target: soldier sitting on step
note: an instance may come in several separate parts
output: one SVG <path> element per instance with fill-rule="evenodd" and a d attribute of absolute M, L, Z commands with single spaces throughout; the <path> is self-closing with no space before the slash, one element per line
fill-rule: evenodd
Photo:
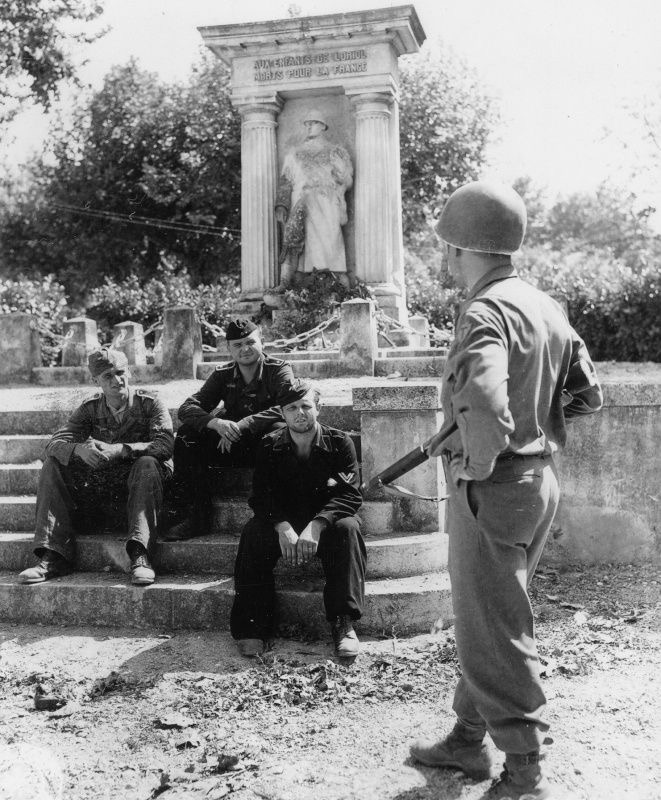
<path fill-rule="evenodd" d="M 104 349 L 90 354 L 88 362 L 93 380 L 102 392 L 83 402 L 72 414 L 67 424 L 54 434 L 47 445 L 37 492 L 34 551 L 40 562 L 19 574 L 22 583 L 33 584 L 73 572 L 76 530 L 86 532 L 113 517 L 127 515 L 128 539 L 126 547 L 131 562 L 132 584 L 149 585 L 156 579 L 149 558 L 150 547 L 155 541 L 163 503 L 163 485 L 172 474 L 173 430 L 171 417 L 163 402 L 151 393 L 129 387 L 130 374 L 127 358 L 122 352 Z"/>
<path fill-rule="evenodd" d="M 237 319 L 230 322 L 225 333 L 232 361 L 218 366 L 200 389 L 183 403 L 178 412 L 181 425 L 177 433 L 174 452 L 175 474 L 175 493 L 186 500 L 186 518 L 171 527 L 164 537 L 168 541 L 183 540 L 210 533 L 212 518 L 213 468 L 253 467 L 257 443 L 263 435 L 284 424 L 276 399 L 283 390 L 290 386 L 294 378 L 291 366 L 287 362 L 265 355 L 259 327 L 250 320 Z M 221 412 L 215 411 L 222 402 Z"/>
<path fill-rule="evenodd" d="M 360 646 L 352 623 L 361 617 L 364 598 L 366 551 L 357 514 L 362 502 L 359 473 L 353 442 L 347 433 L 319 424 L 319 392 L 304 381 L 297 381 L 279 397 L 286 426 L 264 437 L 258 447 L 250 504 L 255 516 L 245 525 L 241 538 L 234 571 L 235 599 L 231 614 L 231 632 L 242 656 L 255 656 L 262 653 L 273 634 L 275 597 L 273 570 L 281 555 L 287 565 L 305 564 L 315 555 L 321 560 L 326 580 L 323 597 L 327 619 L 330 623 L 337 657 L 356 657 Z"/>

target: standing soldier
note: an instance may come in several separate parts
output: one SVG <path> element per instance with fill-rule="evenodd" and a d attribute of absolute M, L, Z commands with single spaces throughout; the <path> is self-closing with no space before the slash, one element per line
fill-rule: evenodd
<path fill-rule="evenodd" d="M 126 547 L 131 563 L 132 583 L 143 586 L 153 583 L 155 576 L 149 560 L 149 552 L 156 539 L 163 503 L 163 485 L 172 473 L 173 434 L 171 417 L 165 405 L 152 393 L 128 387 L 130 376 L 127 358 L 122 352 L 104 349 L 89 355 L 89 368 L 94 381 L 102 389 L 101 393 L 83 402 L 74 412 L 66 425 L 54 434 L 47 445 L 37 493 L 34 548 L 39 561 L 37 565 L 23 571 L 19 578 L 25 584 L 35 584 L 69 573 L 74 569 L 76 531 L 99 522 L 100 513 L 121 513 L 125 503 L 128 520 L 128 539 Z"/>
<path fill-rule="evenodd" d="M 171 527 L 164 537 L 168 541 L 184 540 L 209 533 L 212 519 L 213 476 L 210 468 L 254 467 L 256 445 L 263 435 L 284 424 L 276 399 L 293 381 L 293 372 L 288 362 L 265 355 L 258 325 L 247 319 L 236 319 L 227 324 L 226 339 L 232 361 L 217 367 L 197 393 L 185 400 L 177 412 L 181 425 L 177 433 L 174 452 L 175 484 L 186 497 L 188 505 L 186 518 Z"/>
<path fill-rule="evenodd" d="M 520 196 L 508 186 L 474 181 L 455 191 L 444 208 L 437 229 L 448 248 L 448 271 L 468 293 L 460 312 L 442 383 L 443 429 L 424 446 L 430 455 L 443 457 L 449 492 L 450 569 L 457 649 L 462 671 L 454 696 L 455 727 L 438 742 L 417 741 L 410 750 L 414 759 L 428 766 L 458 768 L 473 778 L 487 778 L 491 767 L 483 741 L 487 730 L 497 747 L 505 753 L 504 771 L 485 797 L 542 800 L 558 797 L 542 773 L 539 749 L 548 726 L 543 717 L 545 699 L 540 680 L 532 611 L 527 589 L 541 555 L 558 504 L 559 494 L 554 454 L 566 442 L 566 423 L 575 417 L 596 412 L 602 406 L 602 395 L 588 351 L 555 301 L 518 278 L 510 256 L 520 247 L 525 233 L 526 211 Z"/>

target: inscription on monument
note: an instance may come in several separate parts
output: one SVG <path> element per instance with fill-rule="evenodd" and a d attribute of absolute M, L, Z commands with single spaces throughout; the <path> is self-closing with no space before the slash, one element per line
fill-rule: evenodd
<path fill-rule="evenodd" d="M 352 50 L 332 51 L 309 54 L 284 56 L 275 58 L 262 58 L 254 61 L 254 81 L 260 83 L 296 79 L 301 78 L 305 79 L 352 74 L 367 72 L 367 52 L 363 49 Z"/>

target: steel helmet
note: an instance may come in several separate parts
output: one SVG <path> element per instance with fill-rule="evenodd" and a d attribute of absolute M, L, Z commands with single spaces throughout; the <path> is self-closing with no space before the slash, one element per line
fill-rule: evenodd
<path fill-rule="evenodd" d="M 314 121 L 318 122 L 324 125 L 327 130 L 329 126 L 324 116 L 320 111 L 316 110 L 310 110 L 304 117 L 303 122 Z"/>
<path fill-rule="evenodd" d="M 474 181 L 466 184 L 454 191 L 443 208 L 436 230 L 439 235 L 447 244 L 465 250 L 488 253 L 511 254 L 519 249 L 524 239 L 527 217 L 524 202 L 517 192 L 508 185 L 485 181 Z"/>

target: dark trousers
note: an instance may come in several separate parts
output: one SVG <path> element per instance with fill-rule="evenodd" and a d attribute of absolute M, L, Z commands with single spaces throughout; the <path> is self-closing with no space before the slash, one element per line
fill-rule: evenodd
<path fill-rule="evenodd" d="M 246 524 L 242 534 L 234 570 L 235 598 L 230 618 L 231 634 L 236 639 L 252 638 L 267 639 L 274 634 L 275 594 L 273 570 L 281 555 L 278 535 L 270 523 L 254 518 Z M 360 520 L 353 515 L 342 519 L 324 530 L 320 538 L 316 556 L 321 560 L 326 580 L 323 596 L 326 616 L 329 621 L 345 615 L 357 620 L 361 617 L 364 600 L 366 549 L 360 529 Z M 291 522 L 299 534 L 307 523 Z"/>
<path fill-rule="evenodd" d="M 229 452 L 222 452 L 217 448 L 220 438 L 216 432 L 207 428 L 197 432 L 190 424 L 184 423 L 177 432 L 174 449 L 174 479 L 171 494 L 174 507 L 190 510 L 203 517 L 210 514 L 212 496 L 215 492 L 218 481 L 218 471 L 225 471 L 235 468 L 254 468 L 256 449 L 260 436 L 244 434 L 239 441 L 233 444 Z"/>
<path fill-rule="evenodd" d="M 51 456 L 45 459 L 41 470 L 37 494 L 34 548 L 38 556 L 43 547 L 55 551 L 71 562 L 75 560 L 75 532 L 92 532 L 102 526 L 111 517 L 127 525 L 129 542 L 136 541 L 148 550 L 156 539 L 163 502 L 163 487 L 169 473 L 158 460 L 150 456 L 142 456 L 131 463 L 116 462 L 94 471 L 78 459 L 73 459 L 67 467 Z"/>
<path fill-rule="evenodd" d="M 455 634 L 462 675 L 455 692 L 453 708 L 462 723 L 477 730 L 487 730 L 498 748 L 507 753 L 527 753 L 539 748 L 548 726 L 541 717 L 546 703 L 539 676 L 539 662 L 535 640 L 533 615 L 527 589 L 539 561 L 558 504 L 559 494 L 556 469 L 551 459 L 535 457 L 498 462 L 490 479 L 483 481 L 461 481 L 457 488 L 449 476 L 449 567 L 455 616 Z"/>

